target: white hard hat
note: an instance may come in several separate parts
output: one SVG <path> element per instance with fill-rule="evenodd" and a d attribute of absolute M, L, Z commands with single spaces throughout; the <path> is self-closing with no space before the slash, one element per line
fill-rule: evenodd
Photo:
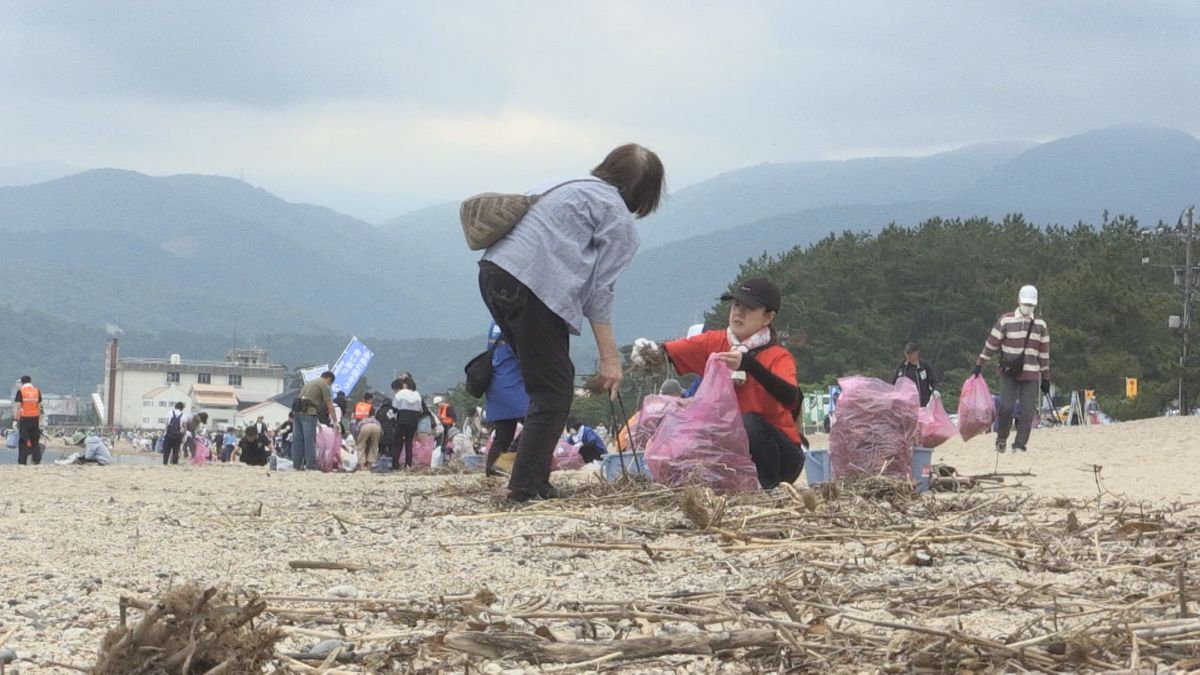
<path fill-rule="evenodd" d="M 1019 303 L 1021 304 L 1038 305 L 1038 291 L 1036 287 L 1031 285 L 1026 285 L 1021 288 L 1019 292 Z"/>
<path fill-rule="evenodd" d="M 444 399 L 443 398 L 442 396 L 434 396 L 433 401 L 434 404 L 438 404 L 442 403 Z"/>

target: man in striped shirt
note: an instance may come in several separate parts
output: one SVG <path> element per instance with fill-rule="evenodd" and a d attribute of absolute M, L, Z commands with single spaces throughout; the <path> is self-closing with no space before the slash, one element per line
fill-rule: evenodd
<path fill-rule="evenodd" d="M 988 338 L 973 370 L 973 374 L 979 374 L 984 364 L 999 353 L 1000 404 L 998 429 L 995 450 L 1001 453 L 1005 452 L 1008 435 L 1017 409 L 1017 431 L 1013 446 L 1013 452 L 1022 452 L 1026 450 L 1034 415 L 1037 409 L 1039 381 L 1042 392 L 1048 394 L 1050 385 L 1049 366 L 1049 337 L 1046 322 L 1033 316 L 1038 302 L 1038 291 L 1034 286 L 1028 285 L 1020 288 L 1018 308 L 997 318 Z"/>

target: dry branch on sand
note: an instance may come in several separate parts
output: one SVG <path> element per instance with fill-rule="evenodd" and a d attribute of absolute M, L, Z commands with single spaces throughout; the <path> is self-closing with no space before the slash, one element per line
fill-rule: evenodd
<path fill-rule="evenodd" d="M 450 518 L 459 523 L 500 523 L 504 535 L 448 544 L 441 553 L 504 542 L 530 554 L 553 553 L 569 567 L 616 561 L 650 575 L 681 559 L 698 570 L 724 570 L 726 583 L 702 590 L 665 585 L 656 593 L 630 593 L 625 597 L 570 597 L 568 589 L 543 590 L 531 579 L 526 594 L 468 590 L 456 595 L 350 596 L 237 594 L 190 586 L 168 593 L 159 602 L 128 601 L 145 612 L 135 625 L 112 630 L 93 673 L 392 672 L 476 670 L 490 663 L 505 669 L 670 671 L 698 661 L 734 672 L 820 671 L 824 672 L 1093 671 L 1163 667 L 1200 668 L 1200 618 L 1195 617 L 1200 590 L 1185 561 L 1200 557 L 1200 520 L 1183 505 L 1038 499 L 1018 491 L 915 495 L 907 484 L 881 478 L 739 496 L 719 496 L 702 487 L 673 490 L 640 480 L 578 485 L 563 498 L 511 509 L 479 497 L 486 482 L 452 476 L 438 491 L 404 495 L 403 503 L 426 518 Z M 291 567 L 354 570 L 359 565 L 295 560 Z M 300 638 L 323 640 L 327 650 L 296 650 Z M 555 527 L 570 520 L 584 527 Z"/>
<path fill-rule="evenodd" d="M 275 644 L 284 634 L 274 627 L 252 626 L 251 621 L 266 609 L 266 602 L 258 601 L 239 607 L 229 603 L 229 594 L 212 587 L 204 589 L 192 583 L 165 594 L 157 603 L 122 602 L 122 618 L 128 605 L 143 608 L 145 613 L 133 627 L 123 624 L 109 631 L 102 643 L 98 660 L 90 672 L 94 675 L 172 675 L 177 674 L 232 675 L 238 673 L 256 673 L 274 659 Z"/>

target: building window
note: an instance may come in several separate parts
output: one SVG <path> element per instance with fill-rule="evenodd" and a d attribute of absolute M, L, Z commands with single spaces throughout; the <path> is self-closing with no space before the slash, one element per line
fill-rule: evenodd
<path fill-rule="evenodd" d="M 143 423 L 146 424 L 150 423 L 150 418 L 146 417 L 143 418 Z"/>
<path fill-rule="evenodd" d="M 162 417 L 158 418 L 158 423 L 164 423 L 164 425 L 167 421 L 167 419 Z"/>
<path fill-rule="evenodd" d="M 153 407 L 154 405 L 154 401 L 152 400 L 144 400 L 143 403 L 144 407 Z"/>
<path fill-rule="evenodd" d="M 171 402 L 163 400 L 165 401 L 159 401 L 159 407 L 167 407 L 171 404 L 169 403 Z"/>
<path fill-rule="evenodd" d="M 242 376 L 239 374 L 230 374 L 228 377 L 228 384 L 232 386 L 242 386 Z"/>
<path fill-rule="evenodd" d="M 197 373 L 197 382 L 200 384 L 211 384 L 211 373 Z"/>
<path fill-rule="evenodd" d="M 167 372 L 167 383 L 180 383 L 180 372 Z"/>

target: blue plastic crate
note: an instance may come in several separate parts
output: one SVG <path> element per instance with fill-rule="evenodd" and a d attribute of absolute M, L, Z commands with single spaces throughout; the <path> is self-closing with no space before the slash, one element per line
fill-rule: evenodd
<path fill-rule="evenodd" d="M 600 473 L 604 480 L 610 482 L 618 480 L 622 475 L 622 460 L 624 464 L 624 472 L 628 475 L 641 475 L 653 479 L 642 452 L 634 452 L 626 451 L 623 455 L 613 452 L 608 453 L 603 459 Z"/>
<path fill-rule="evenodd" d="M 812 486 L 829 482 L 831 475 L 831 467 L 828 449 L 821 448 L 805 451 L 805 461 L 804 470 L 808 484 Z M 923 492 L 929 490 L 932 467 L 932 450 L 927 448 L 913 448 L 912 479 L 918 492 Z"/>
<path fill-rule="evenodd" d="M 809 487 L 830 481 L 830 464 L 829 453 L 827 449 L 822 448 L 804 451 L 805 459 L 804 470 Z"/>
<path fill-rule="evenodd" d="M 912 462 L 912 477 L 918 492 L 928 491 L 930 487 L 932 467 L 932 449 L 924 448 L 914 448 Z"/>

